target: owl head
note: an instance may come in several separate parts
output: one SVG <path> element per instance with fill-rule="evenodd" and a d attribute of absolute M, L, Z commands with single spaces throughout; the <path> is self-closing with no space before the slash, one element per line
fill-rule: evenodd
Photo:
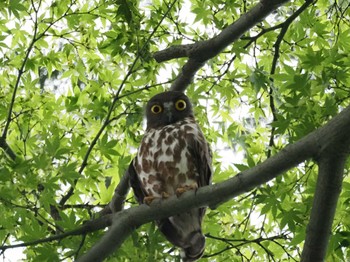
<path fill-rule="evenodd" d="M 147 129 L 160 127 L 175 123 L 178 121 L 182 120 L 186 117 L 193 116 L 192 106 L 187 96 L 181 92 L 173 91 L 166 92 L 160 93 L 151 98 L 146 107 Z"/>

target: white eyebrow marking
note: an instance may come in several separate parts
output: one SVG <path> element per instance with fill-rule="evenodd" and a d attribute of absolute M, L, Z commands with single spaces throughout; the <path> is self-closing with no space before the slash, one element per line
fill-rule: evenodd
<path fill-rule="evenodd" d="M 166 102 L 163 104 L 165 109 L 169 109 L 174 106 L 172 105 L 175 103 L 171 102 Z"/>

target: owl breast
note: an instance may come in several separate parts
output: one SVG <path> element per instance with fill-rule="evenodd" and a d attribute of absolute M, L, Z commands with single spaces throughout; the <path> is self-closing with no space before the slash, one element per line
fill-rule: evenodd
<path fill-rule="evenodd" d="M 180 187 L 197 185 L 197 180 L 199 175 L 195 166 L 193 157 L 189 150 L 189 142 L 193 139 L 198 139 L 202 140 L 202 134 L 193 118 L 189 117 L 181 121 L 160 128 L 147 130 L 140 147 L 134 165 L 136 172 L 142 184 L 143 189 L 148 196 L 161 197 L 164 193 L 170 195 L 175 194 L 176 189 Z"/>

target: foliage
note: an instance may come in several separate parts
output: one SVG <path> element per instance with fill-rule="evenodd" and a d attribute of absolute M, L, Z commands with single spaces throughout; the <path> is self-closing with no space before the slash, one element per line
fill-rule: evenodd
<path fill-rule="evenodd" d="M 153 53 L 175 44 L 185 44 L 208 39 L 217 34 L 255 5 L 257 1 L 121 1 L 72 1 L 24 1 L 13 0 L 0 3 L 0 125 L 2 136 L 15 155 L 14 160 L 6 150 L 0 150 L 0 212 L 2 216 L 0 239 L 2 246 L 43 239 L 52 235 L 73 230 L 96 216 L 97 212 L 111 200 L 115 188 L 131 160 L 143 134 L 143 104 L 153 95 L 166 89 L 178 74 L 185 60 L 181 59 L 159 64 L 151 57 Z M 187 94 L 193 101 L 197 118 L 214 151 L 214 182 L 222 181 L 261 162 L 290 143 L 296 141 L 322 125 L 350 103 L 350 29 L 350 13 L 347 1 L 303 1 L 297 0 L 282 7 L 205 65 L 198 73 L 194 82 L 187 90 Z M 317 166 L 310 160 L 263 187 L 256 189 L 207 212 L 203 228 L 207 235 L 207 246 L 203 261 L 296 261 L 302 249 L 316 182 Z M 140 227 L 108 261 L 179 261 L 178 254 L 151 223 Z M 71 236 L 53 244 L 49 242 L 28 246 L 24 251 L 27 261 L 44 261 L 73 260 L 91 247 L 104 232 L 95 232 L 87 235 Z M 350 217 L 350 179 L 346 176 L 338 205 L 328 252 L 328 261 L 346 260 L 349 254 Z M 135 201 L 130 193 L 127 206 L 134 205 Z"/>

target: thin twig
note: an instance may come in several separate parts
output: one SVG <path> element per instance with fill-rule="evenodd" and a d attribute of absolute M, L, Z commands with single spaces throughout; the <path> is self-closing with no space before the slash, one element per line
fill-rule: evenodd
<path fill-rule="evenodd" d="M 274 45 L 274 54 L 271 68 L 270 73 L 270 78 L 271 85 L 269 89 L 269 103 L 271 111 L 273 118 L 272 122 L 278 122 L 277 110 L 274 99 L 274 85 L 273 87 L 274 80 L 272 76 L 274 75 L 276 70 L 278 61 L 280 54 L 280 47 L 284 37 L 287 32 L 289 27 L 296 18 L 312 4 L 315 0 L 307 0 L 300 8 L 289 17 L 287 20 L 278 26 L 281 27 L 281 30 Z M 274 140 L 274 135 L 276 130 L 276 126 L 272 126 L 267 154 L 267 157 L 270 157 L 272 153 L 272 148 L 275 145 Z"/>
<path fill-rule="evenodd" d="M 87 222 L 83 225 L 80 228 L 60 234 L 45 238 L 27 242 L 13 245 L 6 245 L 0 246 L 0 250 L 4 250 L 21 247 L 33 246 L 39 244 L 46 243 L 54 241 L 63 239 L 67 237 L 79 235 L 84 235 L 88 233 L 97 231 L 98 230 L 103 229 L 111 225 L 111 220 L 112 216 L 110 215 L 106 215 L 104 216 Z"/>

